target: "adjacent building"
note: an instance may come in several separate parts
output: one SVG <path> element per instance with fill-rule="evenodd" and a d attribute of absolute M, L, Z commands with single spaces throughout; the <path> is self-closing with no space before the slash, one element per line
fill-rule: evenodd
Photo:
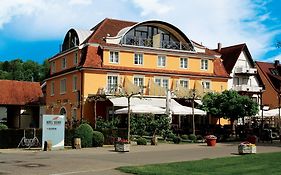
<path fill-rule="evenodd" d="M 39 82 L 29 82 L 9 80 L 0 80 L 0 118 L 0 122 L 6 124 L 10 128 L 36 128 L 40 127 L 40 117 L 44 112 L 45 107 L 44 105 L 43 94 Z"/>
<path fill-rule="evenodd" d="M 258 74 L 256 66 L 254 61 L 250 53 L 246 44 L 242 44 L 226 47 L 222 47 L 219 42 L 218 47 L 215 51 L 219 52 L 221 55 L 225 69 L 230 76 L 231 77 L 228 81 L 228 90 L 233 90 L 237 91 L 240 95 L 247 95 L 259 104 L 261 103 L 261 95 L 264 89 L 264 86 L 259 75 Z"/>
<path fill-rule="evenodd" d="M 257 61 L 256 63 L 258 72 L 261 78 L 261 79 L 265 86 L 265 90 L 263 94 L 263 98 L 262 104 L 266 106 L 269 106 L 270 109 L 279 108 L 280 106 L 281 85 L 281 67 L 279 61 L 280 60 L 274 60 L 276 61 L 271 63 L 267 62 L 261 62 Z"/>
<path fill-rule="evenodd" d="M 47 80 L 47 91 L 46 102 L 48 114 L 62 114 L 66 115 L 69 122 L 84 119 L 94 124 L 94 115 L 101 116 L 105 118 L 112 114 L 115 105 L 110 100 L 106 100 L 101 103 L 94 104 L 90 99 L 95 96 L 101 94 L 105 94 L 110 99 L 110 95 L 116 96 L 122 94 L 124 90 L 132 92 L 141 92 L 144 97 L 165 98 L 167 90 L 171 90 L 174 94 L 173 98 L 180 98 L 186 94 L 198 84 L 206 92 L 213 91 L 220 92 L 227 89 L 228 79 L 230 78 L 224 67 L 220 54 L 192 41 L 180 30 L 175 26 L 163 21 L 154 21 L 134 22 L 111 19 L 105 19 L 90 30 L 86 30 L 70 29 L 66 34 L 62 46 L 61 52 L 49 59 L 51 67 L 51 72 L 50 76 Z"/>

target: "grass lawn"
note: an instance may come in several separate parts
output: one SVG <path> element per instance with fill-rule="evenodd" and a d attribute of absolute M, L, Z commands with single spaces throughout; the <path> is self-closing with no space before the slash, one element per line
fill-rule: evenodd
<path fill-rule="evenodd" d="M 178 162 L 174 163 L 158 164 L 141 166 L 121 167 L 117 169 L 127 173 L 131 173 L 139 175 L 181 175 L 185 174 L 192 175 L 232 175 L 236 174 L 243 175 L 241 174 L 254 175 L 281 175 L 281 152 L 277 153 L 252 154 L 233 157 L 220 158 L 212 159 L 207 159 L 195 161 Z"/>

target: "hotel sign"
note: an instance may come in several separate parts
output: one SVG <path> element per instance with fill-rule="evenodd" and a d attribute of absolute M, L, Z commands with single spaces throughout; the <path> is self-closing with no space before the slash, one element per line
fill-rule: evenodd
<path fill-rule="evenodd" d="M 52 150 L 64 149 L 64 141 L 65 123 L 65 116 L 61 115 L 43 115 L 42 134 L 42 148 L 43 150 L 45 141 L 53 143 L 52 144 Z"/>

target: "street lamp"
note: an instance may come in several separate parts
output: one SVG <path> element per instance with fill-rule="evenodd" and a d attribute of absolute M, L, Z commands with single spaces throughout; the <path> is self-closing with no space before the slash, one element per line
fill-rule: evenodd
<path fill-rule="evenodd" d="M 192 89 L 192 126 L 194 136 L 195 134 L 195 122 L 194 109 L 194 105 L 195 97 L 196 93 L 195 95 L 195 89 Z"/>

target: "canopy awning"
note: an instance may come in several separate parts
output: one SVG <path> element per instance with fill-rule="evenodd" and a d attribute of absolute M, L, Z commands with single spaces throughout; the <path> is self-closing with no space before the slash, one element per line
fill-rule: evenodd
<path fill-rule="evenodd" d="M 143 113 L 160 114 L 165 114 L 166 112 L 166 110 L 162 108 L 154 106 L 148 105 L 133 105 L 135 106 L 130 106 L 130 111 L 133 113 Z M 115 111 L 115 114 L 127 114 L 128 112 L 128 107 L 124 108 L 122 108 Z"/>
<path fill-rule="evenodd" d="M 166 108 L 166 99 L 164 98 L 158 98 L 146 97 L 142 98 L 136 97 L 132 97 L 130 100 L 130 104 L 133 109 L 133 106 L 149 106 L 161 108 L 165 110 Z M 190 107 L 184 106 L 180 104 L 173 99 L 171 99 L 170 107 L 169 107 L 172 114 L 177 115 L 192 115 L 192 108 Z M 125 97 L 110 97 L 109 99 L 113 104 L 113 106 L 120 107 L 126 107 L 122 109 L 127 113 L 128 111 L 127 106 L 128 108 L 128 99 Z M 206 115 L 206 112 L 202 110 L 194 108 L 194 114 L 197 115 Z"/>
<path fill-rule="evenodd" d="M 130 104 L 131 106 L 140 105 L 150 105 L 159 107 L 164 108 L 166 108 L 166 99 L 164 98 L 160 98 L 146 97 L 142 98 L 136 97 L 132 97 L 130 100 Z M 113 106 L 120 107 L 127 107 L 128 105 L 128 99 L 125 97 L 110 97 L 109 99 L 113 104 Z M 173 99 L 171 99 L 171 104 L 172 106 L 181 105 Z"/>

